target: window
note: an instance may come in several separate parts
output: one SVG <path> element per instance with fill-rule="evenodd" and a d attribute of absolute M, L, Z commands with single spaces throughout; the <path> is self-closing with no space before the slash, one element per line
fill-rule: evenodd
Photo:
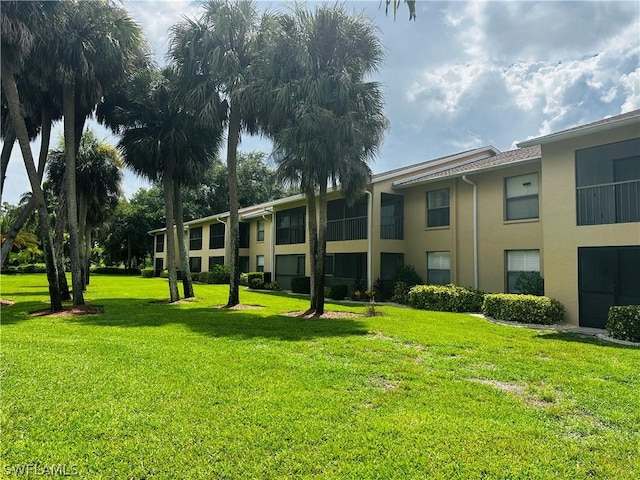
<path fill-rule="evenodd" d="M 381 193 L 381 200 L 380 239 L 403 239 L 403 203 L 404 198 L 400 195 Z"/>
<path fill-rule="evenodd" d="M 201 269 L 202 263 L 202 258 L 200 257 L 190 257 L 189 260 L 189 268 L 191 272 L 201 272 L 202 268 Z"/>
<path fill-rule="evenodd" d="M 427 193 L 427 214 L 426 227 L 436 227 L 449 226 L 450 222 L 450 201 L 449 188 L 428 192 Z"/>
<path fill-rule="evenodd" d="M 239 222 L 239 248 L 249 248 L 250 237 L 249 234 L 250 228 L 250 224 L 245 222 Z"/>
<path fill-rule="evenodd" d="M 209 248 L 214 249 L 224 248 L 225 242 L 225 223 L 214 223 L 210 225 L 210 229 Z"/>
<path fill-rule="evenodd" d="M 520 293 L 516 288 L 516 281 L 521 274 L 527 272 L 540 272 L 540 259 L 539 250 L 512 250 L 506 252 L 507 260 L 507 277 L 506 281 L 507 287 L 507 293 Z"/>
<path fill-rule="evenodd" d="M 240 256 L 239 259 L 239 265 L 240 271 L 241 273 L 245 273 L 249 272 L 249 256 Z"/>
<path fill-rule="evenodd" d="M 256 258 L 256 271 L 260 272 L 264 272 L 265 260 L 265 259 L 264 255 L 257 255 Z"/>
<path fill-rule="evenodd" d="M 156 236 L 156 240 L 155 249 L 156 252 L 164 252 L 164 247 L 165 235 L 161 234 Z"/>
<path fill-rule="evenodd" d="M 224 265 L 224 256 L 211 256 L 208 258 L 208 262 L 209 266 L 208 270 L 211 271 L 215 265 Z"/>
<path fill-rule="evenodd" d="M 189 250 L 202 250 L 202 227 L 196 227 L 189 230 Z"/>
<path fill-rule="evenodd" d="M 279 245 L 305 243 L 305 206 L 282 211 L 276 213 L 276 244 Z"/>
<path fill-rule="evenodd" d="M 432 284 L 445 285 L 451 283 L 450 274 L 450 252 L 427 252 L 427 283 Z"/>
<path fill-rule="evenodd" d="M 539 217 L 539 193 L 538 174 L 536 173 L 529 174 L 505 178 L 505 220 L 512 220 L 531 219 Z"/>
<path fill-rule="evenodd" d="M 257 241 L 262 243 L 265 239 L 265 220 L 258 220 L 257 225 Z"/>
<path fill-rule="evenodd" d="M 162 258 L 156 258 L 155 260 L 155 264 L 154 275 L 156 276 L 160 276 L 164 266 L 164 262 Z"/>
<path fill-rule="evenodd" d="M 577 225 L 589 225 L 636 222 L 640 222 L 640 138 L 594 147 L 576 151 Z"/>

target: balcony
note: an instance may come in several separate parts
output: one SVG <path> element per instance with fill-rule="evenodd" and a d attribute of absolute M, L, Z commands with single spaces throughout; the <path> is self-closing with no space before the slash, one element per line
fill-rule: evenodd
<path fill-rule="evenodd" d="M 337 241 L 358 240 L 367 238 L 367 216 L 360 216 L 362 217 L 357 217 L 335 220 L 329 220 L 327 223 L 327 241 Z"/>
<path fill-rule="evenodd" d="M 619 223 L 640 222 L 640 179 L 627 181 L 610 183 L 577 188 L 577 225 L 590 225 Z"/>
<path fill-rule="evenodd" d="M 304 224 L 300 226 L 292 227 L 284 227 L 276 229 L 276 245 L 283 245 L 305 243 L 305 229 Z"/>
<path fill-rule="evenodd" d="M 381 216 L 380 236 L 381 239 L 392 239 L 403 240 L 403 226 L 404 220 L 402 216 Z"/>

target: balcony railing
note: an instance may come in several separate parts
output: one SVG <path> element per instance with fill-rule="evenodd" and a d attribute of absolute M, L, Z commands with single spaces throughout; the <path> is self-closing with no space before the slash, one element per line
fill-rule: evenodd
<path fill-rule="evenodd" d="M 394 239 L 403 240 L 403 220 L 404 220 L 402 216 L 381 216 L 381 239 Z"/>
<path fill-rule="evenodd" d="M 358 240 L 367 238 L 367 219 L 366 215 L 361 217 L 357 217 L 335 220 L 331 220 L 327 222 L 327 241 L 335 241 Z"/>
<path fill-rule="evenodd" d="M 636 222 L 640 222 L 640 180 L 632 180 L 577 188 L 577 225 L 591 225 Z"/>
<path fill-rule="evenodd" d="M 276 244 L 281 245 L 294 244 L 305 243 L 305 226 L 299 226 L 295 227 L 276 228 Z"/>

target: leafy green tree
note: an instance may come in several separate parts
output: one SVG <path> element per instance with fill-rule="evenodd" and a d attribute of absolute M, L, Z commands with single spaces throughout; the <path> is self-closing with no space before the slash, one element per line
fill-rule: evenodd
<path fill-rule="evenodd" d="M 376 71 L 383 59 L 382 48 L 373 24 L 362 15 L 349 15 L 342 5 L 328 6 L 324 5 L 310 12 L 298 6 L 292 14 L 282 15 L 279 28 L 272 33 L 269 42 L 269 50 L 259 68 L 262 80 L 262 95 L 266 104 L 261 117 L 263 126 L 275 142 L 280 175 L 299 184 L 306 196 L 310 223 L 310 256 L 312 265 L 313 287 L 310 309 L 320 316 L 324 311 L 324 262 L 326 254 L 327 190 L 330 183 L 335 186 L 339 185 L 348 202 L 362 195 L 370 174 L 367 163 L 377 152 L 389 123 L 383 114 L 383 102 L 380 84 L 366 81 L 367 76 Z M 317 209 L 317 235 L 314 239 L 315 195 L 316 189 L 318 194 Z"/>
<path fill-rule="evenodd" d="M 239 214 L 237 163 L 237 151 L 242 132 L 258 133 L 256 110 L 259 100 L 256 96 L 256 78 L 252 68 L 262 55 L 260 48 L 264 27 L 270 20 L 270 15 L 260 16 L 255 2 L 243 0 L 236 1 L 211 0 L 203 2 L 201 14 L 196 20 L 186 19 L 172 28 L 170 56 L 178 72 L 186 100 L 216 129 L 222 119 L 227 125 L 227 153 L 226 164 L 228 172 L 230 225 L 231 277 L 227 307 L 239 304 Z M 224 114 L 220 116 L 220 105 L 224 110 Z"/>

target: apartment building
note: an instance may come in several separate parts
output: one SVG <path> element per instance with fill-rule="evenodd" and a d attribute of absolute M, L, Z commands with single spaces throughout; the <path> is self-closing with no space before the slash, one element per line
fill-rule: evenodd
<path fill-rule="evenodd" d="M 567 321 L 577 325 L 603 327 L 609 305 L 640 304 L 640 110 L 522 142 L 516 150 L 502 152 L 491 145 L 373 175 L 364 194 L 352 206 L 346 203 L 338 190 L 330 192 L 328 206 L 326 284 L 388 285 L 396 267 L 403 264 L 413 265 L 427 283 L 469 285 L 490 292 L 515 292 L 515 280 L 522 272 L 537 271 L 545 278 L 545 293 L 560 300 L 567 307 Z M 292 277 L 309 274 L 307 217 L 304 196 L 297 195 L 240 210 L 240 262 L 242 271 L 263 271 L 288 290 Z M 228 212 L 186 222 L 191 271 L 209 270 L 215 264 L 228 262 Z M 150 231 L 155 237 L 155 267 L 158 272 L 165 267 L 165 229 Z"/>

